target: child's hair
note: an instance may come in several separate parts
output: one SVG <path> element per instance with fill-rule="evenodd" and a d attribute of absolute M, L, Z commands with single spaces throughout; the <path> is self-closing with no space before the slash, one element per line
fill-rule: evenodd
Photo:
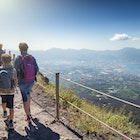
<path fill-rule="evenodd" d="M 8 64 L 12 62 L 11 61 L 12 59 L 10 54 L 2 54 L 1 59 L 4 64 Z"/>

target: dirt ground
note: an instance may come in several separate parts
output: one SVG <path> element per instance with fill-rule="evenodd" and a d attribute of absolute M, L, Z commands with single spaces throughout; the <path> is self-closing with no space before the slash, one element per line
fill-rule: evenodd
<path fill-rule="evenodd" d="M 28 124 L 24 119 L 25 116 L 22 104 L 21 95 L 20 93 L 19 93 L 15 95 L 15 105 L 14 124 L 14 131 L 10 130 L 11 131 L 6 131 L 5 128 L 4 118 L 2 118 L 2 109 L 0 106 L 0 140 L 79 140 L 82 138 L 79 138 L 64 126 L 60 123 L 55 121 L 55 119 L 48 113 L 36 103 L 33 100 L 31 103 L 32 118 L 33 117 L 31 124 Z"/>
<path fill-rule="evenodd" d="M 37 89 L 39 90 L 34 90 L 32 96 L 33 94 L 32 98 L 37 104 L 41 105 L 43 109 L 47 111 L 47 112 L 53 116 L 57 115 L 54 113 L 56 112 L 55 105 L 56 104 L 54 100 L 52 98 L 45 96 L 44 97 L 44 93 L 42 89 L 38 88 Z M 90 135 L 86 135 L 81 132 L 80 131 L 75 129 L 76 128 L 70 128 L 76 135 L 77 133 L 77 136 L 83 140 L 125 140 L 125 138 L 120 137 L 120 135 L 113 133 L 98 135 L 97 133 L 94 133 Z M 67 116 L 64 110 L 62 109 L 60 109 L 62 114 L 60 116 L 60 120 L 61 120 L 65 123 L 63 124 L 68 124 L 69 127 L 71 123 L 66 120 Z M 134 136 L 128 136 L 133 140 L 140 140 L 140 134 L 138 134 Z"/>

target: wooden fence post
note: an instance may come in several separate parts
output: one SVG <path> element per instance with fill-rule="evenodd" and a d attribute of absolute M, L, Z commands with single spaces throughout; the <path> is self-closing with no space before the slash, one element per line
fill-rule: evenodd
<path fill-rule="evenodd" d="M 59 73 L 56 73 L 56 118 L 59 122 Z"/>

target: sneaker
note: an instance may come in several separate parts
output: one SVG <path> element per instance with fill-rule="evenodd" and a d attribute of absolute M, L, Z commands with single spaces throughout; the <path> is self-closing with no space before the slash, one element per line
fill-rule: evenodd
<path fill-rule="evenodd" d="M 25 121 L 30 122 L 31 122 L 32 116 L 30 115 L 26 115 L 25 117 Z"/>
<path fill-rule="evenodd" d="M 4 121 L 6 125 L 7 126 L 8 126 L 10 121 L 11 120 L 8 119 L 4 120 Z"/>
<path fill-rule="evenodd" d="M 6 129 L 9 130 L 13 130 L 14 128 L 13 122 L 9 122 L 11 121 L 7 119 L 7 120 L 4 121 L 6 125 Z"/>
<path fill-rule="evenodd" d="M 8 129 L 13 130 L 11 129 L 15 129 L 14 128 L 13 122 L 10 123 L 9 121 Z"/>
<path fill-rule="evenodd" d="M 6 118 L 7 118 L 7 111 L 3 111 L 3 116 L 1 117 Z"/>

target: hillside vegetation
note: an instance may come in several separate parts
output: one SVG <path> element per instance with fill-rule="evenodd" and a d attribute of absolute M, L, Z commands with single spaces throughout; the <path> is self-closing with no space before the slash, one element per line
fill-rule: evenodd
<path fill-rule="evenodd" d="M 87 115 L 71 105 L 72 104 L 83 110 L 98 119 L 112 127 L 120 132 L 127 135 L 128 136 L 136 135 L 140 133 L 140 131 L 139 126 L 134 123 L 131 118 L 132 118 L 132 115 L 130 111 L 130 113 L 126 115 L 124 110 L 123 108 L 115 110 L 108 110 L 107 106 L 105 105 L 104 105 L 101 107 L 96 106 L 87 102 L 86 100 L 82 99 L 81 99 L 75 95 L 73 90 L 67 89 L 62 87 L 61 86 L 59 90 L 60 98 L 60 110 L 61 108 L 60 115 L 60 119 L 65 118 L 67 121 L 67 125 L 68 125 L 79 132 L 86 135 L 90 135 L 94 134 L 103 135 L 107 134 L 110 136 L 114 134 L 114 132 L 111 132 L 111 130 L 102 125 L 98 122 L 97 122 L 93 119 Z M 38 78 L 38 83 L 40 83 L 47 88 L 42 89 L 44 90 L 44 96 L 51 96 L 54 101 L 56 99 L 55 92 L 55 87 L 52 83 L 46 84 L 44 81 L 41 75 L 38 75 L 37 80 Z M 36 85 L 37 87 L 37 82 Z"/>

